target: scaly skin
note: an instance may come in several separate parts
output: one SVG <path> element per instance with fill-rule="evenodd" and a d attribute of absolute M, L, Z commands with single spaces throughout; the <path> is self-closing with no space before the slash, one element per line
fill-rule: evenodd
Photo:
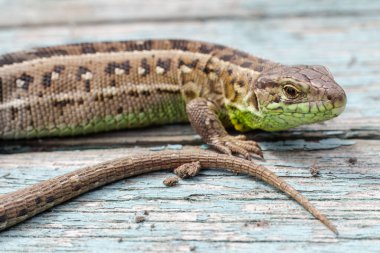
<path fill-rule="evenodd" d="M 327 120 L 338 115 L 343 111 L 346 101 L 344 91 L 336 84 L 328 70 L 321 66 L 285 66 L 261 59 L 236 50 L 218 45 L 199 42 L 168 40 L 142 41 L 82 44 L 45 48 L 5 55 L 0 58 L 0 138 L 7 139 L 78 135 L 110 130 L 187 121 L 185 110 L 185 104 L 198 97 L 207 99 L 218 107 L 217 115 L 229 114 L 229 119 L 224 120 L 224 125 L 233 124 L 236 129 L 242 131 L 260 128 L 267 131 L 282 130 L 301 125 Z M 285 86 L 298 90 L 296 95 L 293 99 L 284 90 Z"/>
<path fill-rule="evenodd" d="M 128 157 L 106 162 L 93 166 L 74 171 L 11 193 L 5 194 L 0 196 L 0 230 L 5 229 L 48 209 L 98 187 L 126 178 L 150 172 L 166 169 L 172 169 L 179 166 L 194 166 L 190 163 L 199 162 L 200 167 L 215 168 L 224 168 L 237 173 L 245 173 L 256 177 L 282 191 L 290 196 L 324 224 L 332 231 L 338 235 L 338 232 L 334 225 L 309 202 L 306 198 L 276 175 L 264 167 L 243 159 L 231 156 L 223 155 L 208 151 L 196 151 L 181 151 L 157 152 L 138 155 L 132 157 Z"/>
<path fill-rule="evenodd" d="M 253 140 L 246 140 L 245 136 L 230 136 L 224 127 L 233 126 L 240 131 L 256 129 L 274 131 L 327 120 L 339 115 L 345 109 L 346 99 L 344 91 L 334 80 L 330 72 L 324 66 L 308 66 L 304 65 L 286 66 L 255 57 L 237 50 L 218 45 L 200 42 L 179 40 L 150 40 L 140 41 L 79 44 L 44 48 L 0 56 L 0 139 L 10 139 L 78 135 L 112 130 L 189 121 L 205 142 L 224 154 L 237 153 L 250 160 L 252 154 L 263 156 L 260 147 Z M 12 224 L 63 201 L 51 202 L 48 194 L 42 208 L 28 202 L 24 208 L 17 204 L 12 204 L 13 198 L 24 200 L 22 189 L 6 198 L 0 198 L 0 212 L 6 213 L 0 217 L 0 222 Z M 263 176 L 252 169 L 254 174 L 289 194 L 333 231 L 337 233 L 335 227 L 304 198 L 287 184 L 270 173 Z M 220 165 L 238 171 L 239 160 L 217 157 L 226 163 L 208 163 L 202 155 L 192 156 L 191 161 L 199 160 L 208 166 Z M 64 200 L 74 196 L 59 188 L 61 183 L 54 180 L 46 184 L 52 184 L 54 194 Z M 31 197 L 45 186 L 41 184 L 33 188 Z M 84 189 L 92 189 L 97 183 L 88 182 Z M 157 164 L 158 168 L 167 167 L 167 160 Z M 102 174 L 96 174 L 101 182 L 107 181 Z M 188 154 L 183 157 L 178 160 L 188 160 Z M 146 166 L 153 161 L 147 161 Z M 12 214 L 10 219 L 7 212 Z"/>
<path fill-rule="evenodd" d="M 324 121 L 337 116 L 343 112 L 346 104 L 346 97 L 342 88 L 335 82 L 331 73 L 324 66 L 312 66 L 302 65 L 290 66 L 278 65 L 262 72 L 251 87 L 246 96 L 240 100 L 227 103 L 229 113 L 234 125 L 237 130 L 249 130 L 258 128 L 267 131 L 272 131 L 283 130 L 301 125 Z M 256 98 L 256 105 L 252 105 L 251 101 L 253 96 L 253 93 Z M 295 95 L 286 93 L 290 87 Z"/>

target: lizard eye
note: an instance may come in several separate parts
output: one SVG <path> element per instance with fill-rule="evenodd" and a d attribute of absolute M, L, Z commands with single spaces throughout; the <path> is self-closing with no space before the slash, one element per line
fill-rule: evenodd
<path fill-rule="evenodd" d="M 288 84 L 283 87 L 283 89 L 285 94 L 287 98 L 292 99 L 294 99 L 298 97 L 300 93 L 293 85 Z"/>

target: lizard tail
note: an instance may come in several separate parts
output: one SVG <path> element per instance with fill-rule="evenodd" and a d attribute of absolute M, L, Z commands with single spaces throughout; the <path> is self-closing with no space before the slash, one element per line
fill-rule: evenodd
<path fill-rule="evenodd" d="M 261 180 L 273 186 L 283 192 L 287 194 L 296 201 L 316 218 L 322 222 L 325 226 L 335 234 L 340 235 L 335 225 L 322 213 L 305 197 L 299 192 L 274 173 L 265 167 L 254 163 L 248 160 L 238 158 L 230 156 L 222 156 L 224 157 L 219 157 L 215 164 L 209 163 L 207 167 L 215 167 L 224 168 L 239 173 L 243 172 L 251 175 L 256 177 Z"/>
<path fill-rule="evenodd" d="M 200 161 L 201 167 L 214 168 L 223 168 L 238 173 L 246 173 L 259 178 L 286 193 L 293 198 L 301 205 L 324 224 L 337 235 L 338 232 L 334 225 L 305 198 L 301 194 L 272 172 L 266 168 L 244 159 L 202 150 L 203 151 L 177 151 L 146 153 L 138 155 L 117 159 L 74 171 L 4 195 L 0 195 L 0 230 L 8 228 L 50 208 L 98 187 L 126 178 L 142 174 L 165 169 L 171 169 L 186 163 Z"/>
<path fill-rule="evenodd" d="M 263 177 L 258 176 L 258 177 L 269 184 L 270 184 L 289 195 L 289 196 L 295 200 L 309 212 L 316 218 L 322 222 L 327 228 L 337 235 L 340 235 L 335 225 L 322 213 L 305 197 L 303 195 L 272 172 L 267 169 L 268 168 L 263 167 L 263 173 L 260 175 L 266 175 Z"/>

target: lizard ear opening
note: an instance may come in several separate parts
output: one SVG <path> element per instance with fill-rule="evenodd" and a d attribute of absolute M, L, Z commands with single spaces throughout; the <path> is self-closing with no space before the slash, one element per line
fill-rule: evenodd
<path fill-rule="evenodd" d="M 251 106 L 255 108 L 257 112 L 259 110 L 259 106 L 257 97 L 255 93 L 252 89 L 250 89 L 246 96 L 244 98 L 244 102 L 249 106 Z"/>

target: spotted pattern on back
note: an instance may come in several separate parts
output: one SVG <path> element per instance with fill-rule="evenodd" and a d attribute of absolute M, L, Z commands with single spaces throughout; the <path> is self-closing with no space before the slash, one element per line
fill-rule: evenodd
<path fill-rule="evenodd" d="M 147 125 L 187 121 L 184 103 L 197 97 L 206 97 L 222 105 L 226 95 L 240 99 L 248 84 L 248 80 L 239 80 L 237 71 L 251 70 L 255 68 L 263 68 L 268 65 L 268 61 L 257 58 L 237 50 L 218 45 L 203 42 L 180 40 L 144 40 L 138 41 L 91 43 L 76 44 L 43 48 L 7 54 L 0 57 L 0 102 L 0 138 L 12 138 L 74 135 L 115 129 L 139 127 Z M 226 91 L 226 85 L 236 89 L 228 95 Z"/>

